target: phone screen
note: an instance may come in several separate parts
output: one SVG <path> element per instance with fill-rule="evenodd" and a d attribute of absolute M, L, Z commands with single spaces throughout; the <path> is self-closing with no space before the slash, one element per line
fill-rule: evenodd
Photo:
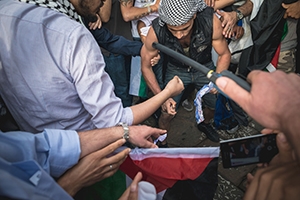
<path fill-rule="evenodd" d="M 220 141 L 220 145 L 223 165 L 224 168 L 236 167 L 246 165 L 258 163 L 266 163 L 270 162 L 273 157 L 278 153 L 278 149 L 276 143 L 276 134 L 258 134 L 256 135 L 234 139 Z"/>

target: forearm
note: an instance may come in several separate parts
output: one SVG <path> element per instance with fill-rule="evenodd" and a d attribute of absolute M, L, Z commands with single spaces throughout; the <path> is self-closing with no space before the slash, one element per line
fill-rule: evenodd
<path fill-rule="evenodd" d="M 111 0 L 105 0 L 103 5 L 100 10 L 99 14 L 102 22 L 106 23 L 110 20 L 111 12 L 112 3 Z"/>
<path fill-rule="evenodd" d="M 145 45 L 144 45 L 141 50 L 141 68 L 142 74 L 144 78 L 146 83 L 149 88 L 153 93 L 155 95 L 162 91 L 158 83 L 155 75 L 152 69 L 151 63 L 151 59 L 156 56 L 157 56 L 157 51 L 147 51 Z"/>
<path fill-rule="evenodd" d="M 81 153 L 80 158 L 84 157 L 84 156 L 89 154 L 106 146 L 117 140 L 122 138 L 124 132 L 122 127 L 121 126 L 118 126 L 114 127 L 99 129 L 92 130 L 80 132 L 78 134 L 80 139 Z"/>
<path fill-rule="evenodd" d="M 124 21 L 128 22 L 130 21 L 139 19 L 150 14 L 151 13 L 159 11 L 155 5 L 151 5 L 147 7 L 141 7 L 141 8 L 133 6 L 133 1 L 131 0 L 120 0 L 121 11 Z"/>
<path fill-rule="evenodd" d="M 167 99 L 171 97 L 171 93 L 166 89 L 162 90 L 162 91 L 146 101 L 142 103 L 132 106 L 131 107 L 133 114 L 134 117 L 133 124 L 138 124 L 142 122 L 152 115 Z"/>
<path fill-rule="evenodd" d="M 230 64 L 230 60 L 231 58 L 230 54 L 223 54 L 225 55 L 220 55 L 218 58 L 217 63 L 216 72 L 219 73 L 225 70 L 227 70 Z"/>

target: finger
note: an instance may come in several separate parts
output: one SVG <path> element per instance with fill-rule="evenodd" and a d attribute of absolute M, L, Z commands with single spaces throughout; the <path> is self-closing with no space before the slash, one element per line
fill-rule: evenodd
<path fill-rule="evenodd" d="M 259 187 L 259 182 L 260 184 L 259 179 L 260 177 L 259 176 L 262 171 L 260 170 L 258 170 L 255 175 L 251 181 L 251 185 L 250 183 L 249 185 L 244 196 L 243 200 L 251 200 L 255 199 L 256 194 L 257 190 Z"/>
<path fill-rule="evenodd" d="M 111 154 L 118 148 L 122 146 L 126 141 L 125 139 L 120 139 L 116 141 L 105 147 L 98 151 L 99 152 L 100 152 L 105 156 L 107 156 Z"/>
<path fill-rule="evenodd" d="M 248 173 L 247 176 L 247 181 L 246 188 L 248 188 L 252 181 L 254 177 L 251 173 Z"/>
<path fill-rule="evenodd" d="M 263 72 L 258 70 L 254 70 L 250 72 L 247 77 L 247 81 L 251 84 L 256 77 L 258 77 L 259 74 Z"/>
<path fill-rule="evenodd" d="M 293 161 L 292 149 L 287 140 L 284 134 L 282 133 L 278 133 L 280 134 L 277 134 L 276 140 L 279 151 L 279 155 L 278 153 L 281 162 L 284 163 L 290 162 Z"/>
<path fill-rule="evenodd" d="M 281 4 L 284 9 L 287 9 L 289 7 L 285 4 L 283 3 Z"/>
<path fill-rule="evenodd" d="M 273 184 L 279 184 L 284 180 L 287 175 L 288 168 L 294 164 L 292 163 L 288 163 L 290 164 L 287 164 L 271 166 L 268 167 L 263 169 L 261 175 L 260 173 L 259 181 L 260 187 L 258 187 L 256 194 L 257 195 L 253 198 L 257 200 L 269 199 L 268 196 L 271 191 L 274 191 L 274 190 L 271 189 L 276 186 Z M 280 196 L 280 191 L 275 191 L 278 194 L 275 196 Z M 279 198 L 274 198 L 277 199 Z"/>
<path fill-rule="evenodd" d="M 232 80 L 226 77 L 221 77 L 216 80 L 216 83 L 219 89 L 227 95 L 238 104 L 242 107 L 244 108 L 245 112 L 247 112 L 249 111 L 249 107 L 251 100 L 251 94 L 242 88 L 238 85 Z"/>
<path fill-rule="evenodd" d="M 278 133 L 280 132 L 278 131 L 273 129 L 265 128 L 264 129 L 260 131 L 262 132 L 260 133 L 265 134 Z"/>
<path fill-rule="evenodd" d="M 142 179 L 142 173 L 140 172 L 138 172 L 131 184 L 130 187 L 130 192 L 128 198 L 128 200 L 137 200 L 138 198 L 138 184 Z"/>

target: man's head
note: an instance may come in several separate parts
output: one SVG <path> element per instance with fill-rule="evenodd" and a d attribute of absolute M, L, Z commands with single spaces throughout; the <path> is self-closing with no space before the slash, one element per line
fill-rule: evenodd
<path fill-rule="evenodd" d="M 178 26 L 186 24 L 189 21 L 193 18 L 196 13 L 201 11 L 206 8 L 206 4 L 201 0 L 161 0 L 161 4 L 158 11 L 160 20 L 160 24 L 162 25 L 165 23 L 172 26 Z"/>
<path fill-rule="evenodd" d="M 185 23 L 181 25 L 176 26 L 167 24 L 168 29 L 177 39 L 182 40 L 180 39 L 185 39 L 186 37 L 187 36 L 188 36 L 192 29 L 194 22 L 195 17 L 196 19 L 196 14 L 194 14 L 192 18 L 188 21 Z"/>
<path fill-rule="evenodd" d="M 88 21 L 90 22 L 94 22 L 97 21 L 97 17 L 96 14 L 99 13 L 100 7 L 102 7 L 105 1 L 106 0 L 70 0 L 70 1 L 73 5 L 75 8 L 76 12 Z"/>

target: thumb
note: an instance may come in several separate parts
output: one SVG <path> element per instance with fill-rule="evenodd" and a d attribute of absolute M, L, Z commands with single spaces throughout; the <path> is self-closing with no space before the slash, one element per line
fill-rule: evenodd
<path fill-rule="evenodd" d="M 283 133 L 278 133 L 276 139 L 277 144 L 279 152 L 278 156 L 280 160 L 281 163 L 285 163 L 288 162 L 293 161 L 292 150 L 292 149 L 285 136 Z"/>
<path fill-rule="evenodd" d="M 216 84 L 221 91 L 223 92 L 238 104 L 247 112 L 248 112 L 247 107 L 251 101 L 251 94 L 245 90 L 237 84 L 232 80 L 226 77 L 220 77 L 216 80 Z"/>
<path fill-rule="evenodd" d="M 223 12 L 221 12 L 218 8 L 216 11 L 218 15 L 223 16 Z"/>

